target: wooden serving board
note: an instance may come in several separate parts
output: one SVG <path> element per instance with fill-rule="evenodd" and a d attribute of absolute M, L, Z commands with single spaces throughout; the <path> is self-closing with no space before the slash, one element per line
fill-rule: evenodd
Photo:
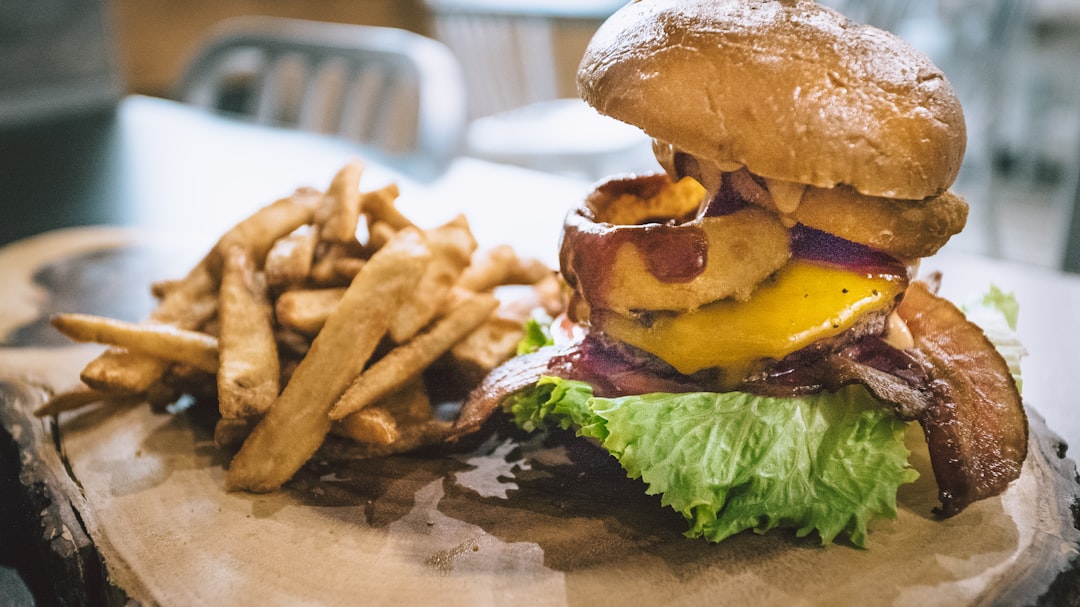
<path fill-rule="evenodd" d="M 0 418 L 7 438 L 20 452 L 26 523 L 35 527 L 57 589 L 76 595 L 68 602 L 133 600 L 146 605 L 382 604 L 497 605 L 699 605 L 909 605 L 1058 604 L 1077 600 L 1079 535 L 1073 510 L 1080 488 L 1063 446 L 1031 408 L 1031 450 L 1021 478 L 1002 496 L 978 503 L 948 521 L 932 517 L 937 492 L 917 427 L 912 432 L 913 462 L 923 478 L 900 490 L 898 519 L 873 523 L 866 551 L 841 543 L 825 547 L 785 532 L 745 533 L 718 544 L 683 538 L 684 521 L 624 474 L 613 459 L 570 435 L 522 436 L 496 423 L 483 438 L 456 451 L 370 460 L 353 459 L 344 443 L 331 443 L 281 491 L 266 495 L 225 492 L 223 476 L 231 455 L 214 448 L 209 424 L 191 411 L 155 412 L 144 404 L 112 404 L 50 420 L 34 420 L 29 412 L 51 391 L 72 385 L 82 364 L 100 349 L 54 341 L 40 320 L 43 311 L 94 302 L 92 295 L 69 291 L 96 287 L 49 279 L 71 270 L 126 268 L 120 284 L 107 287 L 119 299 L 163 276 L 146 276 L 133 269 L 148 254 L 123 232 L 91 230 L 43 237 L 0 251 L 0 274 L 10 286 L 0 321 Z"/>

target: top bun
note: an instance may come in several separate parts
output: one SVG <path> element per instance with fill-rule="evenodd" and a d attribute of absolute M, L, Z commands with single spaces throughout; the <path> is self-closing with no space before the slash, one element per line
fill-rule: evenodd
<path fill-rule="evenodd" d="M 945 76 L 927 57 L 893 34 L 854 22 L 810 0 L 649 0 L 632 2 L 615 13 L 600 27 L 586 50 L 577 75 L 580 96 L 601 113 L 638 126 L 649 135 L 693 155 L 720 162 L 741 164 L 757 175 L 823 187 L 845 184 L 866 195 L 904 199 L 921 199 L 944 192 L 956 179 L 965 149 L 966 134 L 961 105 Z"/>

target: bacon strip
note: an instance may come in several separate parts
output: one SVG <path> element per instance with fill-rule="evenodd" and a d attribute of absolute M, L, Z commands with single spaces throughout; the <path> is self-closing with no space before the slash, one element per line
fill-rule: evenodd
<path fill-rule="evenodd" d="M 925 382 L 901 377 L 895 368 L 889 369 L 871 365 L 840 354 L 827 357 L 827 364 L 836 387 L 852 383 L 861 383 L 879 400 L 893 407 L 894 412 L 901 420 L 917 420 L 933 406 L 933 394 Z M 892 347 L 882 342 L 887 348 Z M 902 354 L 900 350 L 892 351 Z"/>
<path fill-rule="evenodd" d="M 930 378 L 930 387 L 935 396 L 934 403 L 919 419 L 926 436 L 942 505 L 937 513 L 946 517 L 954 515 L 975 501 L 999 494 L 1018 476 L 1027 453 L 1028 423 L 1020 395 L 1006 363 L 979 327 L 968 321 L 961 311 L 948 301 L 933 295 L 924 283 L 916 282 L 910 286 L 897 310 L 911 332 Z"/>
<path fill-rule="evenodd" d="M 532 353 L 512 358 L 496 368 L 470 393 L 450 431 L 447 440 L 453 441 L 479 430 L 483 424 L 500 406 L 503 400 L 515 393 L 533 385 L 544 375 L 548 373 L 549 365 L 555 356 L 569 354 L 577 349 L 578 341 L 562 346 L 547 346 Z"/>

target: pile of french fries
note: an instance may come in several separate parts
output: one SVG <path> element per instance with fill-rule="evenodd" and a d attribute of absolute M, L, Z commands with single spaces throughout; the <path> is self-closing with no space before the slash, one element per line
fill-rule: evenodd
<path fill-rule="evenodd" d="M 363 162 L 353 161 L 341 168 L 325 191 L 306 188 L 264 207 L 231 228 L 184 278 L 152 285 L 157 304 L 147 320 L 135 323 L 75 313 L 55 315 L 52 325 L 74 341 L 102 343 L 109 347 L 82 369 L 80 387 L 54 396 L 35 412 L 42 417 L 100 402 L 125 399 L 166 406 L 186 394 L 218 403 L 214 440 L 221 449 L 237 449 L 226 475 L 227 489 L 263 492 L 278 489 L 312 457 L 331 433 L 358 442 L 370 456 L 398 453 L 441 442 L 451 422 L 435 415 L 426 371 L 437 367 L 463 394 L 489 370 L 514 354 L 526 317 L 537 306 L 555 314 L 562 303 L 554 272 L 539 261 L 519 258 L 508 245 L 480 251 L 463 215 L 435 228 L 421 229 L 394 206 L 399 192 L 395 184 L 371 191 L 360 191 Z M 496 297 L 497 287 L 528 284 L 511 299 Z"/>

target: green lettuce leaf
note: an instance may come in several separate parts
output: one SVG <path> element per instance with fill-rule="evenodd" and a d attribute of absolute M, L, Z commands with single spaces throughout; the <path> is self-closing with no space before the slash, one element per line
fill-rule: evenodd
<path fill-rule="evenodd" d="M 742 393 L 653 394 L 609 399 L 593 397 L 589 384 L 550 377 L 506 402 L 516 423 L 529 431 L 549 422 L 577 429 L 577 434 L 594 438 L 620 462 L 630 478 L 643 479 L 648 494 L 661 494 L 662 503 L 678 511 L 690 523 L 686 535 L 717 542 L 749 528 L 761 534 L 777 527 L 793 527 L 800 538 L 816 531 L 825 544 L 842 535 L 858 546 L 865 546 L 868 521 L 878 517 L 895 518 L 897 486 L 914 481 L 919 474 L 907 464 L 909 453 L 904 444 L 904 424 L 876 403 L 863 388 L 855 386 L 830 394 L 782 399 L 760 397 Z"/>
<path fill-rule="evenodd" d="M 1016 383 L 1018 389 L 1022 392 L 1021 369 L 1021 359 L 1027 355 L 1027 350 L 1019 340 L 1016 333 L 1019 311 L 1019 306 L 1014 294 L 1001 291 L 998 287 L 992 285 L 986 293 L 960 307 L 969 320 L 982 328 L 985 333 L 1005 360 Z"/>
<path fill-rule="evenodd" d="M 517 344 L 516 353 L 518 356 L 534 352 L 540 348 L 554 343 L 550 330 L 552 319 L 541 310 L 537 310 L 526 322 L 524 326 L 524 334 Z"/>

